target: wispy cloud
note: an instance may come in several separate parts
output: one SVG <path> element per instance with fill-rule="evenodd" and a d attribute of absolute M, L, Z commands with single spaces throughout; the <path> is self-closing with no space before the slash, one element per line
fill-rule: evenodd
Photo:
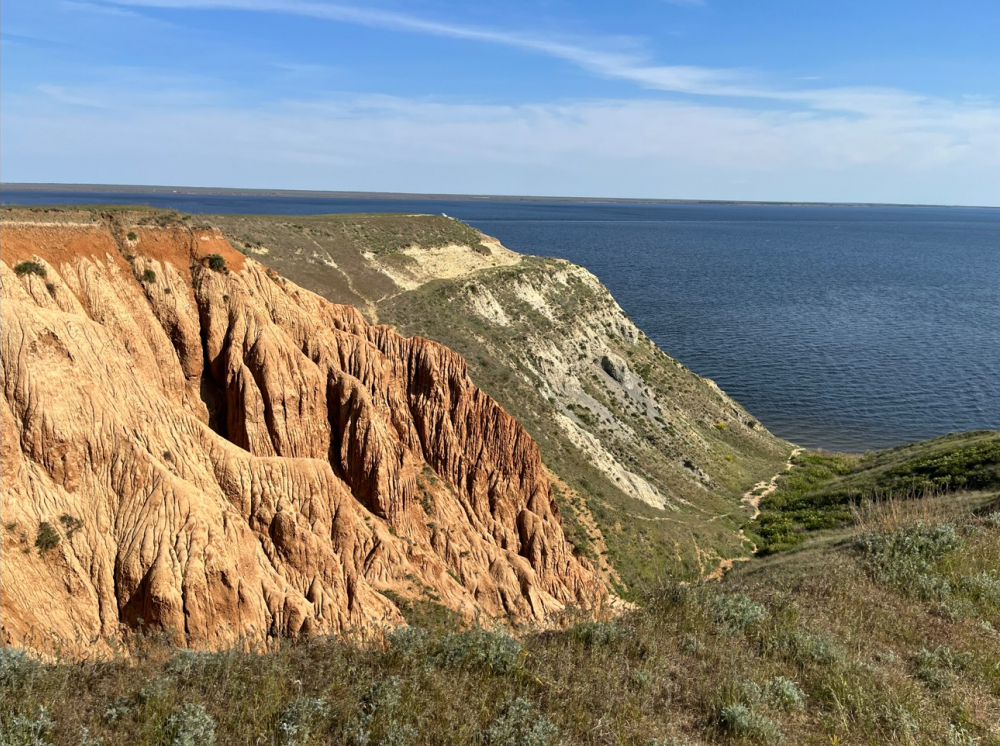
<path fill-rule="evenodd" d="M 743 69 L 657 64 L 642 54 L 620 51 L 622 39 L 601 37 L 578 40 L 557 39 L 530 32 L 488 28 L 428 19 L 410 14 L 358 6 L 307 0 L 102 0 L 113 5 L 183 10 L 216 9 L 297 15 L 331 21 L 505 46 L 566 61 L 601 77 L 629 81 L 645 89 L 699 96 L 771 100 L 822 111 L 844 111 L 869 114 L 911 103 L 922 96 L 892 89 L 868 88 L 800 88 L 770 84 L 758 73 Z"/>
<path fill-rule="evenodd" d="M 771 97 L 782 95 L 755 85 L 751 75 L 744 71 L 679 65 L 653 65 L 641 56 L 617 51 L 621 40 L 607 39 L 589 39 L 584 43 L 557 39 L 526 32 L 487 28 L 427 19 L 405 13 L 331 3 L 273 0 L 105 0 L 116 5 L 180 10 L 221 9 L 296 15 L 332 21 L 505 46 L 564 60 L 603 77 L 627 80 L 648 88 L 697 95 Z"/>
<path fill-rule="evenodd" d="M 241 105 L 202 94 L 182 102 L 143 95 L 141 81 L 133 87 L 73 91 L 82 102 L 58 96 L 5 98 L 3 162 L 5 179 L 33 181 L 81 181 L 438 192 L 567 194 L 619 196 L 942 202 L 1000 205 L 1000 106 L 916 102 L 871 117 L 837 113 L 824 116 L 790 110 L 662 100 L 611 100 L 525 105 L 474 105 L 372 95 L 311 98 Z"/>

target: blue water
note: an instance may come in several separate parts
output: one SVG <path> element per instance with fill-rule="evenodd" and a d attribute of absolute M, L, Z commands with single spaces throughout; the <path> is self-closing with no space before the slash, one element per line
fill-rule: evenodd
<path fill-rule="evenodd" d="M 888 207 L 598 204 L 488 201 L 448 201 L 4 191 L 2 203 L 143 203 L 197 213 L 443 212 L 466 221 L 520 252 L 562 257 L 585 266 L 601 278 L 635 322 L 661 346 L 698 373 L 712 378 L 775 433 L 803 446 L 858 451 L 974 428 L 1000 428 L 1000 209 Z"/>

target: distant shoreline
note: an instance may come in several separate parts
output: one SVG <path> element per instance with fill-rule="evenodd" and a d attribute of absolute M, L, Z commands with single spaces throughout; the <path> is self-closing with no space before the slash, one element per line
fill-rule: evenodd
<path fill-rule="evenodd" d="M 333 191 L 277 189 L 255 189 L 172 186 L 85 184 L 0 183 L 0 194 L 5 191 L 45 192 L 50 191 L 110 193 L 207 195 L 222 196 L 307 197 L 350 199 L 387 199 L 439 201 L 527 202 L 617 204 L 790 206 L 815 207 L 888 207 L 1000 209 L 996 206 L 853 202 L 817 202 L 687 199 L 629 198 L 569 196 L 435 194 L 393 192 Z"/>

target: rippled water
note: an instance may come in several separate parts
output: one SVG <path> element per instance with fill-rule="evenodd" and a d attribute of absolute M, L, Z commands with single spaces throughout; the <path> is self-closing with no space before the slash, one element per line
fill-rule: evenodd
<path fill-rule="evenodd" d="M 519 252 L 563 257 L 587 267 L 602 279 L 632 318 L 655 341 L 695 371 L 715 380 L 775 433 L 803 446 L 858 451 L 974 428 L 1000 428 L 1000 209 L 599 204 L 480 201 L 433 201 L 101 193 L 3 191 L 3 203 L 137 202 L 207 213 L 443 212 L 467 221 Z"/>

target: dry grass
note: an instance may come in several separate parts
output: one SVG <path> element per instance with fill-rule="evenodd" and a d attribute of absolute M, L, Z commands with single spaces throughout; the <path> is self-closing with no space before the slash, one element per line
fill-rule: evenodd
<path fill-rule="evenodd" d="M 931 501 L 914 511 L 912 503 L 882 503 L 858 513 L 862 532 L 830 548 L 767 559 L 751 570 L 734 572 L 722 583 L 693 586 L 667 585 L 648 595 L 642 608 L 611 621 L 571 623 L 566 629 L 511 638 L 501 631 L 460 631 L 449 613 L 428 603 L 406 610 L 412 625 L 377 646 L 325 639 L 283 643 L 265 654 L 237 650 L 208 654 L 176 650 L 159 639 L 138 639 L 114 661 L 40 664 L 5 649 L 2 660 L 4 743 L 20 743 L 10 730 L 36 721 L 43 706 L 54 724 L 39 743 L 81 744 L 82 728 L 107 744 L 150 745 L 176 743 L 178 728 L 205 729 L 209 717 L 219 744 L 719 744 L 1000 744 L 1000 578 L 1000 516 L 995 495 Z M 918 571 L 928 587 L 949 589 L 936 595 L 880 579 L 878 564 L 897 560 L 866 548 L 865 536 L 898 538 L 920 526 L 933 526 L 954 537 L 927 554 Z"/>

